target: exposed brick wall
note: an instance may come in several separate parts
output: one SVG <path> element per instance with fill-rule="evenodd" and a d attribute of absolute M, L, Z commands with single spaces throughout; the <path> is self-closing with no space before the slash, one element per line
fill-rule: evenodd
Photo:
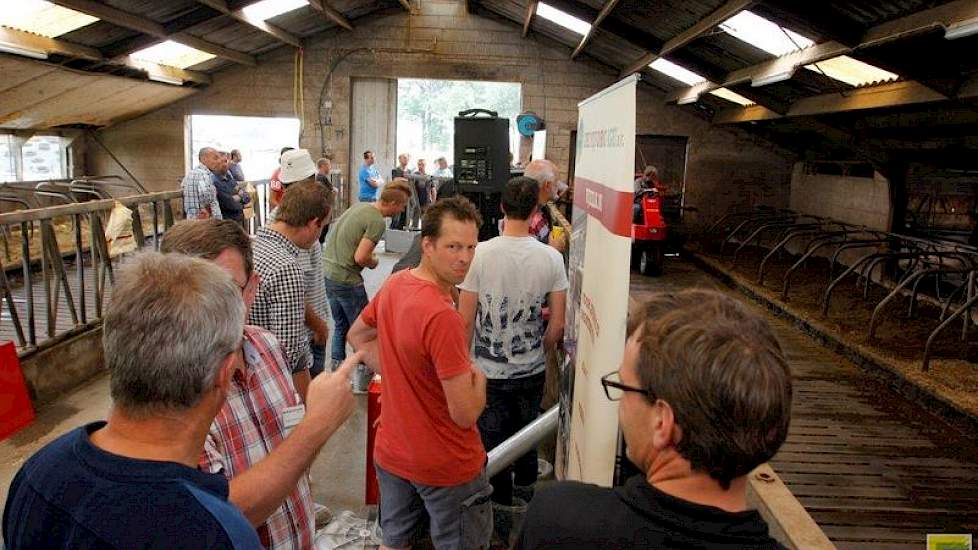
<path fill-rule="evenodd" d="M 349 155 L 351 77 L 403 77 L 511 81 L 523 83 L 523 109 L 537 112 L 548 124 L 547 156 L 557 163 L 565 177 L 569 162 L 570 134 L 577 124 L 577 103 L 617 80 L 616 72 L 591 60 L 571 62 L 569 49 L 545 39 L 523 39 L 518 25 L 498 19 L 466 13 L 463 1 L 425 0 L 418 15 L 394 11 L 355 21 L 355 31 L 331 31 L 306 41 L 304 81 L 306 127 L 300 143 L 315 155 L 320 153 L 320 132 L 316 123 L 319 94 L 329 66 L 338 58 L 357 48 L 336 65 L 331 81 L 332 125 L 326 129 L 327 148 L 336 160 L 334 166 L 347 171 Z M 283 47 L 261 57 L 257 68 L 233 66 L 214 75 L 214 84 L 184 101 L 100 132 L 106 144 L 148 188 L 172 189 L 184 171 L 184 116 L 192 113 L 267 116 L 292 116 L 292 49 Z M 792 154 L 730 127 L 716 127 L 677 107 L 664 105 L 661 98 L 640 87 L 637 126 L 639 133 L 689 136 L 687 179 L 688 203 L 701 207 L 703 219 L 713 218 L 730 208 L 764 204 L 787 207 Z M 119 173 L 119 168 L 98 150 L 89 155 L 89 170 L 98 173 Z"/>
<path fill-rule="evenodd" d="M 790 206 L 793 210 L 809 214 L 826 217 L 883 231 L 890 231 L 892 211 L 888 180 L 878 173 L 871 178 L 833 175 L 811 174 L 805 173 L 805 164 L 800 162 L 795 165 L 791 182 L 791 191 Z"/>

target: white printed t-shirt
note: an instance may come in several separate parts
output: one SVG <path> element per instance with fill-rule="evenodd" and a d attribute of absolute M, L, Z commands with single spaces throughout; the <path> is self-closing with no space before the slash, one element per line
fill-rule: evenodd
<path fill-rule="evenodd" d="M 567 290 L 568 284 L 562 257 L 555 249 L 538 241 L 533 237 L 519 237 L 499 236 L 478 245 L 472 263 L 465 279 L 459 289 L 478 294 L 478 305 L 474 322 L 473 338 L 475 363 L 490 379 L 510 379 L 526 377 L 543 372 L 546 364 L 543 342 L 546 324 L 543 317 L 543 309 L 548 293 Z"/>

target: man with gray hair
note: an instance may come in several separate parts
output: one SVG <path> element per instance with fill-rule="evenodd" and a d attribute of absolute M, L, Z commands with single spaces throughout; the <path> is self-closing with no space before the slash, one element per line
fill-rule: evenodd
<path fill-rule="evenodd" d="M 273 334 L 259 327 L 245 324 L 243 343 L 243 368 L 234 376 L 225 404 L 211 426 L 199 464 L 201 471 L 224 474 L 230 481 L 230 499 L 256 527 L 263 545 L 270 550 L 296 550 L 312 547 L 315 509 L 309 483 L 308 469 L 322 447 L 352 413 L 355 402 L 349 386 L 349 372 L 359 361 L 360 355 L 351 356 L 338 372 L 318 377 L 309 385 L 304 416 L 298 413 L 302 408 L 280 346 Z M 250 239 L 243 229 L 232 220 L 202 220 L 177 223 L 164 234 L 160 249 L 166 253 L 181 253 L 209 260 L 226 271 L 240 288 L 245 307 L 250 309 L 257 291 L 258 277 L 254 270 Z"/>
<path fill-rule="evenodd" d="M 559 172 L 557 166 L 551 161 L 544 159 L 538 159 L 530 162 L 525 168 L 524 176 L 536 180 L 539 184 L 539 192 L 538 203 L 539 207 L 530 220 L 530 233 L 540 241 L 553 247 L 562 253 L 566 248 L 566 238 L 562 236 L 556 238 L 552 233 L 552 222 L 547 204 L 557 198 Z"/>
<path fill-rule="evenodd" d="M 11 484 L 3 520 L 3 536 L 8 548 L 260 548 L 260 541 L 242 513 L 228 502 L 229 486 L 223 475 L 203 473 L 196 468 L 212 421 L 225 402 L 233 376 L 241 366 L 241 342 L 245 310 L 239 289 L 223 270 L 207 262 L 189 257 L 148 252 L 134 256 L 117 273 L 111 301 L 103 320 L 103 346 L 113 403 L 107 422 L 96 422 L 69 432 L 43 448 L 25 463 Z"/>
<path fill-rule="evenodd" d="M 187 219 L 223 218 L 217 195 L 217 190 L 213 182 L 215 176 L 225 168 L 225 161 L 220 152 L 211 147 L 203 147 L 198 154 L 199 164 L 190 171 L 183 179 L 181 185 L 183 196 L 184 214 Z"/>

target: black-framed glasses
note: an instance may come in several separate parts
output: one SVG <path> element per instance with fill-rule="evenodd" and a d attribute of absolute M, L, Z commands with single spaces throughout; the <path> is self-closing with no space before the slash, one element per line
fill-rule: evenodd
<path fill-rule="evenodd" d="M 607 398 L 611 401 L 619 401 L 623 397 L 625 392 L 632 392 L 639 393 L 654 401 L 656 399 L 655 395 L 652 391 L 645 389 L 627 385 L 621 382 L 619 373 L 617 370 L 604 375 L 601 379 L 601 383 Z"/>

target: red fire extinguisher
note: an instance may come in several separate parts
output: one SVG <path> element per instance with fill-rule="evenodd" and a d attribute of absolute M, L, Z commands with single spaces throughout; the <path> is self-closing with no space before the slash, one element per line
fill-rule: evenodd
<path fill-rule="evenodd" d="M 379 487 L 374 466 L 373 453 L 381 409 L 381 381 L 379 377 L 375 377 L 368 387 L 367 430 L 365 504 L 379 504 Z"/>

